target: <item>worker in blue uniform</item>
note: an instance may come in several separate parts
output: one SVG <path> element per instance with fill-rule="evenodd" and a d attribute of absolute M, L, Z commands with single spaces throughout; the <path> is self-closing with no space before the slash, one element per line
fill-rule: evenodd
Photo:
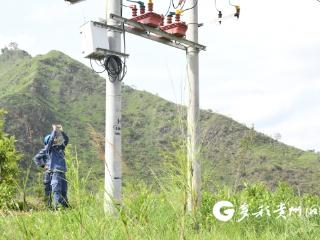
<path fill-rule="evenodd" d="M 53 125 L 53 130 L 49 137 L 47 148 L 48 159 L 47 164 L 48 170 L 52 173 L 51 182 L 51 186 L 53 194 L 53 207 L 56 209 L 60 203 L 63 207 L 68 207 L 67 188 L 67 183 L 66 174 L 65 174 L 67 170 L 65 156 L 65 148 L 69 141 L 67 134 L 63 130 L 62 125 Z M 62 137 L 62 142 L 59 142 L 59 137 Z"/>

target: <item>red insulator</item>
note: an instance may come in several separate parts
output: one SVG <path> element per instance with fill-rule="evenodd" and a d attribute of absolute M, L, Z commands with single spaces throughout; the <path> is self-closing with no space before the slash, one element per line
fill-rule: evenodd
<path fill-rule="evenodd" d="M 172 24 L 172 15 L 168 15 L 167 18 L 167 24 Z"/>
<path fill-rule="evenodd" d="M 142 5 L 140 7 L 140 15 L 145 14 L 145 7 L 146 6 Z"/>
<path fill-rule="evenodd" d="M 131 5 L 132 13 L 132 17 L 136 17 L 137 16 L 137 12 L 138 10 L 136 6 L 137 5 L 133 5 L 132 7 Z"/>
<path fill-rule="evenodd" d="M 164 22 L 165 18 L 164 15 L 161 15 L 161 21 L 160 26 L 164 26 Z"/>
<path fill-rule="evenodd" d="M 175 17 L 175 22 L 180 22 L 180 17 L 181 15 L 180 14 L 176 14 Z"/>
<path fill-rule="evenodd" d="M 148 3 L 148 11 L 151 12 L 153 11 L 153 3 Z"/>

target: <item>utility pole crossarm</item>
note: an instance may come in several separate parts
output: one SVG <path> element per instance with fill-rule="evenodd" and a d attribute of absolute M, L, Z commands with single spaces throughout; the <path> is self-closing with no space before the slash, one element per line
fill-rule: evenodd
<path fill-rule="evenodd" d="M 126 26 L 122 27 L 114 26 L 106 24 L 102 22 L 94 22 L 94 24 L 96 24 L 100 26 L 101 27 L 115 31 L 124 32 L 124 31 L 137 36 L 145 38 L 149 40 L 155 41 L 169 46 L 174 47 L 178 49 L 184 50 L 184 51 L 188 49 L 183 45 L 182 44 L 167 40 L 168 39 L 162 39 L 156 36 L 152 35 L 147 32 L 143 32 L 139 29 L 134 29 Z"/>
<path fill-rule="evenodd" d="M 180 44 L 185 46 L 186 48 L 191 47 L 195 48 L 199 50 L 206 50 L 206 46 L 191 41 L 184 38 L 178 37 L 163 31 L 157 28 L 151 27 L 147 25 L 125 18 L 122 17 L 115 14 L 110 14 L 110 18 L 115 20 L 128 26 L 131 27 L 137 28 L 153 34 L 161 40 L 157 42 L 161 42 L 164 43 L 163 40 L 169 42 L 175 42 L 180 43 Z M 140 31 L 135 31 L 136 35 L 140 34 L 139 36 L 144 34 Z M 156 41 L 154 38 L 145 36 L 143 36 L 150 39 Z"/>

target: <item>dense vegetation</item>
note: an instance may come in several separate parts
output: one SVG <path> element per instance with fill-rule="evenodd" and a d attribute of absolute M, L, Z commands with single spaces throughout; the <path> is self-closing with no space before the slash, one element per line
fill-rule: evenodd
<path fill-rule="evenodd" d="M 18 165 L 20 158 L 21 160 L 21 155 L 16 151 L 15 144 L 15 138 L 6 134 L 3 130 L 3 126 L 4 122 L 3 119 L 4 111 L 0 109 L 0 208 L 7 207 L 12 207 L 14 204 L 14 197 L 17 191 L 16 191 L 18 183 Z"/>

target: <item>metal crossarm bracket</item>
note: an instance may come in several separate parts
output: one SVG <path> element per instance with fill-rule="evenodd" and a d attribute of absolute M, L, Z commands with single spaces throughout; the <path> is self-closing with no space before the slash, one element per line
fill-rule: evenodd
<path fill-rule="evenodd" d="M 110 30 L 120 32 L 126 32 L 151 40 L 173 47 L 183 50 L 187 50 L 186 46 L 183 45 L 166 39 L 160 38 L 154 35 L 150 35 L 148 32 L 142 31 L 138 29 L 134 29 L 126 26 L 119 26 L 109 25 L 104 22 L 92 22 L 96 25 L 100 25 L 98 26 L 103 27 Z"/>
<path fill-rule="evenodd" d="M 119 26 L 118 30 L 121 29 L 127 32 L 133 34 L 164 44 L 180 49 L 185 50 L 189 47 L 193 47 L 199 50 L 206 50 L 206 46 L 190 41 L 184 38 L 177 37 L 171 34 L 167 33 L 163 31 L 158 28 L 154 28 L 144 24 L 128 19 L 122 17 L 114 14 L 110 14 L 110 18 L 121 23 L 125 25 L 123 29 Z M 104 26 L 110 28 L 109 24 Z"/>
<path fill-rule="evenodd" d="M 110 50 L 103 49 L 99 48 L 97 48 L 95 53 L 90 55 L 89 58 L 98 59 L 102 59 L 106 57 L 106 55 L 115 55 L 123 58 L 127 58 L 130 56 L 127 54 L 118 52 Z"/>

